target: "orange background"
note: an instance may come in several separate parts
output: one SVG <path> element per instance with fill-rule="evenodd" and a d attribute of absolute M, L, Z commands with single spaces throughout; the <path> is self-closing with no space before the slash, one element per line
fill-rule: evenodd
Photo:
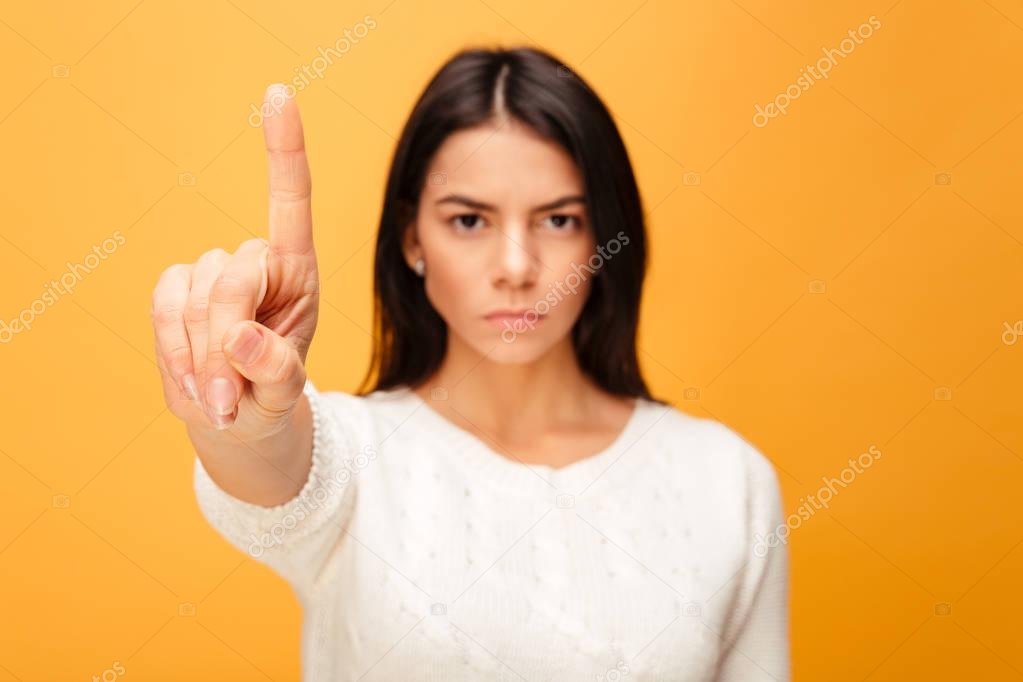
<path fill-rule="evenodd" d="M 451 53 L 465 44 L 542 45 L 591 82 L 613 111 L 635 165 L 650 222 L 652 265 L 642 312 L 641 361 L 655 393 L 695 416 L 714 416 L 743 434 L 776 464 L 788 512 L 873 444 L 884 456 L 791 537 L 792 652 L 795 680 L 1018 680 L 1023 674 L 1023 507 L 1018 500 L 1023 474 L 1023 343 L 1005 345 L 1001 334 L 1023 316 L 1023 211 L 1019 203 L 1023 146 L 1023 6 L 1013 0 L 768 2 L 470 0 L 276 3 L 260 0 L 5 3 L 0 10 L 0 283 L 0 318 L 8 321 L 41 296 L 47 283 L 119 230 L 126 242 L 1 350 L 0 512 L 0 681 L 89 679 L 120 662 L 132 679 L 298 679 L 300 613 L 285 582 L 223 542 L 199 515 L 192 492 L 192 452 L 182 426 L 165 410 L 154 360 L 148 300 L 163 268 L 265 233 L 267 190 L 262 134 L 245 121 L 269 81 L 285 81 L 369 13 L 379 26 L 299 95 L 311 161 L 323 305 L 309 373 L 321 389 L 354 391 L 369 360 L 372 244 L 394 140 L 424 83 Z M 755 104 L 765 105 L 872 14 L 883 26 L 763 129 L 751 124 Z M 196 603 L 196 616 L 178 616 L 184 602 Z M 180 173 L 196 173 L 195 186 L 179 185 Z M 55 495 L 70 495 L 70 508 L 53 507 Z M 682 400 L 686 387 L 699 388 L 699 400 Z M 940 602 L 951 603 L 951 616 L 934 615 Z M 951 400 L 935 400 L 939 387 L 951 389 Z"/>

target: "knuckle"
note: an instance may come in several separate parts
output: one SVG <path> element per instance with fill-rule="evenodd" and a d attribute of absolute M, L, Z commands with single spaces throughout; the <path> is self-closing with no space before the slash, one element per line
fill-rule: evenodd
<path fill-rule="evenodd" d="M 165 271 L 166 274 L 173 277 L 179 277 L 189 274 L 193 264 L 181 263 L 175 263 L 168 267 Z"/>
<path fill-rule="evenodd" d="M 206 353 L 207 362 L 211 365 L 221 358 L 226 356 L 226 352 L 222 340 L 210 338 L 207 344 Z"/>
<path fill-rule="evenodd" d="M 161 273 L 153 290 L 151 298 L 151 314 L 167 299 L 183 291 L 187 291 L 187 283 L 190 277 L 190 266 L 182 264 L 175 264 L 167 268 Z"/>
<path fill-rule="evenodd" d="M 213 303 L 233 303 L 243 299 L 246 295 L 249 288 L 247 280 L 238 273 L 227 270 L 225 270 L 215 280 L 210 293 L 210 301 Z"/>
<path fill-rule="evenodd" d="M 270 370 L 268 374 L 268 379 L 270 383 L 277 384 L 281 384 L 285 383 L 290 379 L 293 372 L 293 365 L 291 361 L 291 354 L 288 348 L 283 348 L 275 352 L 271 359 Z"/>
<path fill-rule="evenodd" d="M 172 282 L 181 280 L 185 274 L 189 273 L 190 266 L 186 264 L 177 263 L 169 266 L 162 271 L 157 281 L 157 287 Z"/>
<path fill-rule="evenodd" d="M 296 203 L 303 202 L 311 198 L 311 183 L 303 183 L 290 178 L 286 179 L 282 178 L 282 180 L 279 184 L 271 186 L 270 193 L 271 200 L 279 201 L 283 203 Z"/>
<path fill-rule="evenodd" d="M 172 326 L 178 323 L 182 320 L 183 311 L 180 307 L 172 304 L 162 303 L 156 302 L 151 310 L 151 317 L 153 325 L 158 328 L 164 328 Z"/>
<path fill-rule="evenodd" d="M 191 349 L 186 345 L 180 344 L 175 347 L 165 351 L 165 362 L 170 371 L 173 375 L 178 376 L 186 374 L 191 367 L 192 360 Z"/>
<path fill-rule="evenodd" d="M 257 251 L 267 247 L 268 243 L 266 240 L 258 238 L 252 238 L 241 243 L 236 253 L 251 250 Z"/>
<path fill-rule="evenodd" d="M 184 319 L 186 323 L 194 325 L 206 322 L 208 320 L 209 302 L 207 298 L 196 298 L 189 300 L 184 309 Z"/>
<path fill-rule="evenodd" d="M 228 256 L 227 252 L 222 248 L 218 247 L 205 252 L 200 256 L 199 261 L 202 262 L 207 262 L 211 261 L 216 262 L 223 260 Z"/>

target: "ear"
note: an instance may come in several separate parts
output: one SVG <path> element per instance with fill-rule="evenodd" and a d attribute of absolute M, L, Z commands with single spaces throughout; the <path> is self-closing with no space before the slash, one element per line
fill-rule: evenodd
<path fill-rule="evenodd" d="M 402 249 L 405 260 L 409 268 L 414 270 L 414 266 L 417 259 L 421 257 L 422 251 L 418 238 L 418 230 L 417 225 L 414 221 L 407 225 L 402 236 Z"/>

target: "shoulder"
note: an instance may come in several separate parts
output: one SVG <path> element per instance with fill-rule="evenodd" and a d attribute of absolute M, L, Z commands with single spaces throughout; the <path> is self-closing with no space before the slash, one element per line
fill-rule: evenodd
<path fill-rule="evenodd" d="M 414 412 L 422 401 L 406 390 L 377 391 L 364 395 L 335 390 L 318 390 L 311 380 L 307 380 L 304 390 L 316 415 L 322 420 L 327 420 L 350 439 L 368 443 L 378 442 L 386 437 Z"/>
<path fill-rule="evenodd" d="M 375 409 L 373 398 L 335 390 L 320 390 L 311 379 L 307 379 L 303 390 L 309 401 L 317 431 L 330 431 L 334 439 L 339 441 L 348 448 L 374 443 L 380 430 L 379 422 L 382 416 L 379 410 Z"/>
<path fill-rule="evenodd" d="M 692 489 L 722 502 L 730 499 L 747 503 L 754 499 L 760 504 L 773 505 L 779 498 L 779 480 L 771 459 L 738 430 L 710 417 L 701 417 L 684 412 L 673 406 L 647 401 L 647 410 L 650 426 L 644 437 L 651 440 L 653 463 L 660 472 L 678 480 L 687 480 L 693 483 Z"/>

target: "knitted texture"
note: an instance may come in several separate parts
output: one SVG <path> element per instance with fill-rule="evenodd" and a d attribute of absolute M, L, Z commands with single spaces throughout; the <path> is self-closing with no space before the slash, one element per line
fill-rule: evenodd
<path fill-rule="evenodd" d="M 758 682 L 789 681 L 788 560 L 785 544 L 770 548 L 758 542 L 784 524 L 777 477 L 768 459 L 728 427 L 642 398 L 621 434 L 603 451 L 562 468 L 522 463 L 498 443 L 485 441 L 451 423 L 406 387 L 363 397 L 317 390 L 309 380 L 304 390 L 313 412 L 313 466 L 301 492 L 291 501 L 269 509 L 238 500 L 219 488 L 196 458 L 194 480 L 198 503 L 209 523 L 237 548 L 269 566 L 292 586 L 303 607 L 302 679 L 311 682 L 350 680 L 593 680 Z"/>

